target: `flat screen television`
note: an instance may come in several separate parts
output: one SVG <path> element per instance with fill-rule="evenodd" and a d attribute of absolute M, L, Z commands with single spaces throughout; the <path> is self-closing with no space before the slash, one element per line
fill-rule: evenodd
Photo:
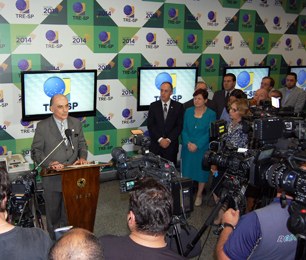
<path fill-rule="evenodd" d="M 306 66 L 289 66 L 289 71 L 287 72 L 293 72 L 297 74 L 297 83 L 296 85 L 301 88 L 303 88 L 306 92 Z"/>
<path fill-rule="evenodd" d="M 260 89 L 262 78 L 270 75 L 270 67 L 266 66 L 256 67 L 258 66 L 249 66 L 247 67 L 226 67 L 224 70 L 224 75 L 229 73 L 233 73 L 236 77 L 236 83 L 235 88 L 243 90 L 247 95 L 249 99 L 253 97 L 256 90 Z"/>
<path fill-rule="evenodd" d="M 81 116 L 96 116 L 96 102 L 97 80 L 97 70 L 63 70 L 61 71 L 25 71 L 21 72 L 21 88 L 22 110 L 22 121 L 31 121 L 44 119 L 52 114 L 50 110 L 50 101 L 51 97 L 57 94 L 62 94 L 66 96 L 69 102 L 69 114 L 76 117 Z"/>
<path fill-rule="evenodd" d="M 167 81 L 172 83 L 173 87 L 173 93 L 171 97 L 172 99 L 183 103 L 193 98 L 194 88 L 197 81 L 198 73 L 197 67 L 138 67 L 137 104 L 137 111 L 145 111 L 149 110 L 149 105 L 153 102 L 159 100 L 160 96 L 160 84 Z"/>

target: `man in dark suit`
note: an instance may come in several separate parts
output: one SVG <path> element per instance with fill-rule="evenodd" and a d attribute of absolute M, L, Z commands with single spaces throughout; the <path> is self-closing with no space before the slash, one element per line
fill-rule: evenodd
<path fill-rule="evenodd" d="M 206 83 L 202 81 L 201 81 L 197 82 L 197 83 L 195 87 L 195 88 L 194 92 L 195 91 L 199 89 L 203 89 L 207 91 L 208 91 L 208 87 Z M 185 111 L 186 109 L 191 107 L 194 106 L 194 100 L 193 98 L 183 104 L 184 106 Z M 211 108 L 212 104 L 212 100 L 208 99 L 206 105 L 207 107 Z"/>
<path fill-rule="evenodd" d="M 38 164 L 42 162 L 50 153 L 64 138 L 64 130 L 69 128 L 72 133 L 71 139 L 68 141 L 67 139 L 46 159 L 42 165 L 42 167 L 58 170 L 64 168 L 64 165 L 79 164 L 86 164 L 87 152 L 87 147 L 83 132 L 81 123 L 78 119 L 68 116 L 69 107 L 67 98 L 63 95 L 56 95 L 51 98 L 50 105 L 50 109 L 53 113 L 53 116 L 39 122 L 36 129 L 32 145 L 32 156 L 34 161 Z M 62 190 L 61 175 L 55 175 L 53 176 L 47 176 L 42 178 L 46 211 L 47 223 L 47 228 L 51 238 L 55 240 L 54 229 L 68 225 L 62 194 Z"/>
<path fill-rule="evenodd" d="M 150 151 L 157 155 L 159 155 L 164 158 L 171 161 L 176 165 L 177 161 L 177 156 L 179 144 L 178 138 L 182 130 L 183 124 L 183 119 L 184 109 L 182 104 L 169 98 L 172 94 L 173 88 L 172 84 L 169 82 L 163 82 L 160 87 L 160 100 L 152 103 L 149 108 L 148 119 L 147 123 L 150 136 L 151 140 Z"/>
<path fill-rule="evenodd" d="M 212 104 L 211 108 L 215 111 L 217 115 L 217 119 L 221 118 L 222 113 L 227 113 L 226 108 L 227 104 L 230 94 L 235 87 L 236 83 L 236 77 L 233 73 L 229 73 L 224 76 L 223 81 L 223 89 L 215 92 L 212 100 Z"/>

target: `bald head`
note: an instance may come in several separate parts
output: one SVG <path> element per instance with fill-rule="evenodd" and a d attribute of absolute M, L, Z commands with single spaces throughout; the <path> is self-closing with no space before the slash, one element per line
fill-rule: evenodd
<path fill-rule="evenodd" d="M 260 101 L 264 101 L 269 99 L 269 94 L 267 90 L 263 88 L 260 88 L 262 89 L 258 89 L 255 93 L 254 96 L 254 100 L 256 100 L 256 104 L 259 105 L 260 103 Z"/>
<path fill-rule="evenodd" d="M 96 260 L 104 259 L 102 247 L 97 237 L 92 233 L 84 229 L 76 228 L 71 230 L 62 236 L 53 246 L 50 250 L 49 255 L 49 260 L 62 260 L 66 259 L 71 260 Z"/>
<path fill-rule="evenodd" d="M 195 87 L 195 91 L 199 89 L 203 89 L 207 91 L 207 84 L 204 82 L 198 82 Z"/>
<path fill-rule="evenodd" d="M 68 116 L 69 108 L 68 100 L 65 96 L 61 94 L 57 94 L 52 97 L 50 101 L 50 109 L 53 114 L 55 118 L 61 121 L 65 120 Z"/>

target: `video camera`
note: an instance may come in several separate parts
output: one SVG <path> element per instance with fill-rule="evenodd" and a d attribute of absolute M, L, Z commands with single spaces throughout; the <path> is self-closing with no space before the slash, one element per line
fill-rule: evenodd
<path fill-rule="evenodd" d="M 188 213 L 193 211 L 193 184 L 191 179 L 186 178 L 182 178 L 172 162 L 154 154 L 148 151 L 148 145 L 151 140 L 140 132 L 132 132 L 134 135 L 134 145 L 141 145 L 141 152 L 145 151 L 143 154 L 132 157 L 128 157 L 126 152 L 123 148 L 119 147 L 113 149 L 111 154 L 116 166 L 118 176 L 120 180 L 120 192 L 128 192 L 137 188 L 139 180 L 145 177 L 151 177 L 158 181 L 171 191 L 173 198 L 173 208 L 174 210 L 173 214 L 178 216 L 182 214 Z"/>
<path fill-rule="evenodd" d="M 225 170 L 223 187 L 226 187 L 229 191 L 236 190 L 243 190 L 248 185 L 250 185 L 264 189 L 272 188 L 277 189 L 279 188 L 293 196 L 295 201 L 289 209 L 291 217 L 288 222 L 292 223 L 288 227 L 290 231 L 294 234 L 301 232 L 305 237 L 306 233 L 306 224 L 301 228 L 301 223 L 298 230 L 297 226 L 299 222 L 306 223 L 306 214 L 303 213 L 306 205 L 306 157 L 305 146 L 302 145 L 305 138 L 305 121 L 299 118 L 264 117 L 255 119 L 253 125 L 253 138 L 263 144 L 257 149 L 242 150 L 240 149 L 232 149 L 226 146 L 221 149 L 207 151 L 204 156 L 202 162 L 203 167 L 207 168 L 211 165 L 217 165 L 219 170 Z M 286 149 L 285 153 L 278 150 L 278 140 L 287 136 L 291 136 L 298 141 L 298 145 L 292 145 L 291 149 Z M 222 138 L 225 136 L 223 132 L 220 138 L 222 144 Z"/>
<path fill-rule="evenodd" d="M 30 204 L 33 205 L 33 201 L 35 193 L 35 174 L 32 170 L 24 175 L 19 175 L 16 179 L 11 182 L 11 191 L 9 195 L 9 201 L 8 199 L 7 209 L 10 217 L 10 221 L 12 224 L 24 227 L 31 227 L 35 226 L 34 219 L 34 214 L 32 208 L 30 208 Z"/>

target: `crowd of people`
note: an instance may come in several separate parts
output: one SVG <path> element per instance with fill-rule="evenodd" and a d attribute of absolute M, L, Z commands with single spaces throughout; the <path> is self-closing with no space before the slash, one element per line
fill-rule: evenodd
<path fill-rule="evenodd" d="M 140 182 L 139 187 L 130 193 L 129 208 L 126 221 L 131 234 L 121 237 L 108 235 L 98 238 L 90 232 L 82 229 L 73 229 L 55 242 L 54 229 L 68 225 L 63 199 L 61 177 L 58 175 L 42 177 L 46 210 L 47 227 L 49 235 L 39 228 L 24 228 L 16 227 L 7 222 L 6 206 L 9 193 L 9 183 L 6 170 L 1 169 L 0 198 L 0 243 L 1 247 L 0 258 L 7 259 L 145 259 L 185 259 L 168 248 L 164 238 L 171 223 L 173 207 L 172 195 L 166 187 L 154 179 L 145 179 Z M 243 117 L 250 115 L 251 107 L 261 107 L 273 97 L 279 99 L 281 106 L 290 108 L 296 113 L 302 112 L 305 104 L 305 92 L 296 86 L 297 78 L 296 73 L 289 73 L 286 77 L 286 85 L 279 90 L 275 89 L 275 83 L 272 77 L 263 77 L 260 89 L 256 91 L 253 100 L 247 100 L 244 92 L 235 88 L 236 78 L 234 74 L 226 74 L 223 79 L 223 89 L 215 92 L 212 99 L 208 99 L 208 85 L 203 82 L 198 82 L 192 99 L 184 104 L 171 99 L 173 88 L 171 82 L 163 82 L 160 87 L 160 99 L 150 105 L 147 124 L 151 140 L 150 151 L 168 160 L 175 166 L 180 167 L 183 176 L 191 179 L 197 183 L 194 206 L 202 206 L 202 195 L 209 178 L 213 178 L 212 185 L 216 202 L 220 197 L 220 180 L 224 173 L 217 165 L 211 165 L 210 170 L 202 170 L 202 157 L 209 148 L 210 134 L 210 126 L 212 122 L 222 119 L 227 122 L 228 132 L 224 138 L 228 148 L 248 148 L 249 136 L 243 128 Z M 292 259 L 294 252 L 290 252 L 296 247 L 296 239 L 292 239 L 286 243 L 277 243 L 280 236 L 291 236 L 285 224 L 288 214 L 287 209 L 276 209 L 275 205 L 278 199 L 276 197 L 275 202 L 262 209 L 250 212 L 239 220 L 239 211 L 230 209 L 218 217 L 223 228 L 216 249 L 217 259 L 246 259 L 251 255 L 258 259 L 268 258 L 273 259 Z M 68 99 L 63 95 L 56 95 L 51 98 L 50 107 L 53 115 L 37 124 L 32 147 L 32 155 L 35 163 L 54 170 L 59 170 L 70 164 L 87 164 L 87 146 L 80 121 L 68 116 Z M 72 129 L 72 135 L 68 141 L 63 134 L 67 128 Z M 275 219 L 266 217 L 272 212 L 277 212 Z M 181 143 L 180 165 L 178 165 L 178 151 Z M 57 151 L 52 151 L 59 142 L 63 142 Z M 271 229 L 272 223 L 278 223 Z"/>
<path fill-rule="evenodd" d="M 202 194 L 210 174 L 202 168 L 202 160 L 204 153 L 208 150 L 210 127 L 211 122 L 222 119 L 226 121 L 228 131 L 224 138 L 226 145 L 225 149 L 248 148 L 250 139 L 247 131 L 244 127 L 243 118 L 252 115 L 251 111 L 262 110 L 273 104 L 273 98 L 277 99 L 279 104 L 278 108 L 286 108 L 295 113 L 301 113 L 305 105 L 306 93 L 296 86 L 298 76 L 294 73 L 288 73 L 286 77 L 286 85 L 280 89 L 275 89 L 275 80 L 271 77 L 263 77 L 261 87 L 255 93 L 253 98 L 249 100 L 244 92 L 235 88 L 236 82 L 236 75 L 229 73 L 223 77 L 223 88 L 214 93 L 212 100 L 208 100 L 207 84 L 201 81 L 195 86 L 194 98 L 184 104 L 185 111 L 180 115 L 175 115 L 179 119 L 179 129 L 183 130 L 176 133 L 176 140 L 165 135 L 165 130 L 170 131 L 167 119 L 159 121 L 159 132 L 156 126 L 157 118 L 161 119 L 165 102 L 169 102 L 170 95 L 166 101 L 162 98 L 162 89 L 161 93 L 161 100 L 151 104 L 148 118 L 149 134 L 154 133 L 152 148 L 158 146 L 159 150 L 156 154 L 163 156 L 168 148 L 159 143 L 164 138 L 169 138 L 169 142 L 178 143 L 178 138 L 181 134 L 181 171 L 183 176 L 189 178 L 198 183 L 194 204 L 196 206 L 202 206 Z M 275 211 L 275 202 L 261 210 L 253 211 L 254 199 L 259 193 L 255 187 L 249 186 L 246 193 L 248 197 L 247 208 L 248 214 L 239 221 L 239 212 L 231 209 L 225 212 L 221 210 L 215 221 L 223 227 L 217 247 L 216 252 L 218 259 L 248 259 L 251 255 L 257 259 L 267 258 L 280 259 L 282 256 L 287 259 L 294 259 L 296 245 L 296 239 L 292 239 L 285 245 L 276 240 L 283 236 L 292 236 L 285 225 L 289 212 L 279 206 L 276 218 L 268 220 L 267 216 Z M 220 181 L 225 173 L 215 165 L 211 165 L 210 171 L 213 176 L 212 187 L 216 203 L 220 198 L 221 188 Z M 273 228 L 267 228 L 271 223 L 279 220 L 278 225 Z M 172 155 L 171 161 L 177 164 L 177 154 Z M 155 121 L 152 120 L 153 109 L 155 113 Z M 259 241 L 265 241 L 265 245 Z M 171 124 L 178 129 L 177 125 Z M 249 239 L 244 242 L 244 238 Z M 274 239 L 272 243 L 269 239 Z"/>

